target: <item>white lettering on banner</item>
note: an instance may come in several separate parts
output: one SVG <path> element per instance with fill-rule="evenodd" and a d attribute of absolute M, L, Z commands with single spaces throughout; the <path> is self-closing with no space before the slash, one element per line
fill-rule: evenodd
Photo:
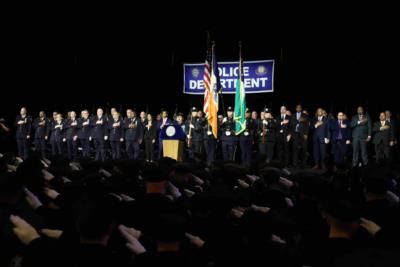
<path fill-rule="evenodd" d="M 264 78 L 259 78 L 262 84 L 261 86 L 264 87 L 266 87 L 266 82 L 268 81 L 268 77 L 262 77 Z"/>
<path fill-rule="evenodd" d="M 204 84 L 202 80 L 190 80 L 189 83 L 189 87 L 190 89 L 199 90 L 204 90 Z"/>
<path fill-rule="evenodd" d="M 266 81 L 269 79 L 265 77 L 266 78 L 249 79 L 251 78 L 245 79 L 244 80 L 244 84 L 245 88 L 254 88 L 265 87 L 266 85 Z M 261 81 L 261 85 L 260 87 L 260 83 Z"/>
<path fill-rule="evenodd" d="M 248 78 L 244 79 L 244 84 L 245 88 L 263 88 L 267 87 L 267 85 L 268 77 L 262 77 L 260 78 Z M 231 89 L 235 89 L 236 87 L 237 79 L 231 78 L 227 78 L 229 79 L 221 79 L 220 81 L 222 88 Z M 202 80 L 189 80 L 189 86 L 191 90 L 204 90 L 204 84 Z"/>
<path fill-rule="evenodd" d="M 250 61 L 244 62 L 242 74 L 245 90 L 246 88 L 246 93 L 254 93 L 273 92 L 274 70 L 274 60 L 259 60 L 255 61 Z M 184 93 L 191 94 L 203 94 L 205 87 L 203 81 L 203 75 L 204 63 L 191 63 L 189 64 L 184 64 Z M 239 76 L 239 62 L 233 61 L 229 62 L 219 62 L 218 71 L 221 85 L 225 94 L 234 94 Z"/>
<path fill-rule="evenodd" d="M 249 76 L 249 67 L 243 67 L 243 75 L 245 76 Z"/>
<path fill-rule="evenodd" d="M 238 71 L 239 68 L 237 67 L 219 67 L 219 73 L 220 77 L 237 77 L 239 76 Z M 248 75 L 249 77 L 249 67 L 243 67 L 243 75 L 247 77 Z"/>
<path fill-rule="evenodd" d="M 222 79 L 220 80 L 222 88 L 233 88 L 235 85 L 236 79 Z"/>

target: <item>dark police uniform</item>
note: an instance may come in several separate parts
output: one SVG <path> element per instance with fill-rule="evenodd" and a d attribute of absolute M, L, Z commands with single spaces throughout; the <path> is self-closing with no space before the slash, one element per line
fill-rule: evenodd
<path fill-rule="evenodd" d="M 228 160 L 233 161 L 235 158 L 235 154 L 237 146 L 237 137 L 235 134 L 235 122 L 233 118 L 231 118 L 225 117 L 221 125 L 221 129 L 222 133 L 221 136 L 222 148 L 223 158 L 226 162 Z M 233 107 L 228 107 L 228 111 L 233 111 Z"/>
<path fill-rule="evenodd" d="M 185 127 L 188 140 L 191 138 L 190 156 L 192 157 L 196 154 L 201 155 L 203 152 L 203 130 L 204 124 L 205 122 L 203 118 L 200 118 L 196 116 L 195 118 L 191 118 L 191 120 L 187 121 L 186 125 Z M 193 112 L 197 112 L 198 111 L 196 107 L 194 107 L 190 110 Z"/>
<path fill-rule="evenodd" d="M 245 130 L 241 133 L 239 135 L 239 142 L 241 154 L 241 159 L 243 164 L 245 164 L 249 166 L 251 162 L 252 150 L 252 146 L 254 142 L 254 123 L 252 119 L 250 118 L 246 118 L 246 126 Z"/>
<path fill-rule="evenodd" d="M 205 123 L 203 129 L 203 141 L 206 157 L 206 161 L 208 165 L 212 165 L 214 163 L 216 155 L 216 147 L 217 141 L 212 132 L 212 129 L 207 120 L 205 120 Z"/>
<path fill-rule="evenodd" d="M 259 148 L 259 153 L 265 156 L 268 163 L 273 159 L 274 153 L 274 149 L 277 135 L 276 134 L 277 124 L 276 120 L 272 118 L 267 118 L 269 119 L 260 120 L 259 127 L 257 132 Z M 270 111 L 266 109 L 265 113 L 266 112 L 270 113 Z"/>

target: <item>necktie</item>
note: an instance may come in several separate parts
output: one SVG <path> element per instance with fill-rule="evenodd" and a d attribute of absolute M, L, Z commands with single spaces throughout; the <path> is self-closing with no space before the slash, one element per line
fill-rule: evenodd
<path fill-rule="evenodd" d="M 337 140 L 342 140 L 341 126 L 342 122 L 343 121 L 339 121 L 339 129 L 338 133 Z"/>

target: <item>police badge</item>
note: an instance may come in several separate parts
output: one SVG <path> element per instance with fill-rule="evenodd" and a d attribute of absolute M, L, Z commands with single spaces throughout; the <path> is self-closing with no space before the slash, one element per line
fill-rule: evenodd
<path fill-rule="evenodd" d="M 200 72 L 198 68 L 193 68 L 192 71 L 192 75 L 195 79 L 196 78 L 199 76 Z"/>
<path fill-rule="evenodd" d="M 265 66 L 261 65 L 259 65 L 256 70 L 256 72 L 255 70 L 256 75 L 261 76 L 265 75 L 267 72 L 267 68 Z"/>

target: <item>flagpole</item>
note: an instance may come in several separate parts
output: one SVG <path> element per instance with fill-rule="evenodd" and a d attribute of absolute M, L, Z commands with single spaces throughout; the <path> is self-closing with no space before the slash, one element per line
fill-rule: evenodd
<path fill-rule="evenodd" d="M 223 116 L 227 116 L 225 109 L 224 101 L 223 96 L 222 89 L 223 89 L 221 85 L 219 89 L 218 87 L 218 93 L 220 97 L 222 108 Z M 212 49 L 214 52 L 215 41 L 213 41 L 212 44 Z"/>
<path fill-rule="evenodd" d="M 235 125 L 235 131 L 236 135 L 238 135 L 244 131 L 246 127 L 245 126 L 245 116 L 246 108 L 245 91 L 243 79 L 242 52 L 242 42 L 240 41 L 238 42 L 239 48 L 239 61 L 238 78 L 236 82 L 235 101 L 234 115 Z"/>

